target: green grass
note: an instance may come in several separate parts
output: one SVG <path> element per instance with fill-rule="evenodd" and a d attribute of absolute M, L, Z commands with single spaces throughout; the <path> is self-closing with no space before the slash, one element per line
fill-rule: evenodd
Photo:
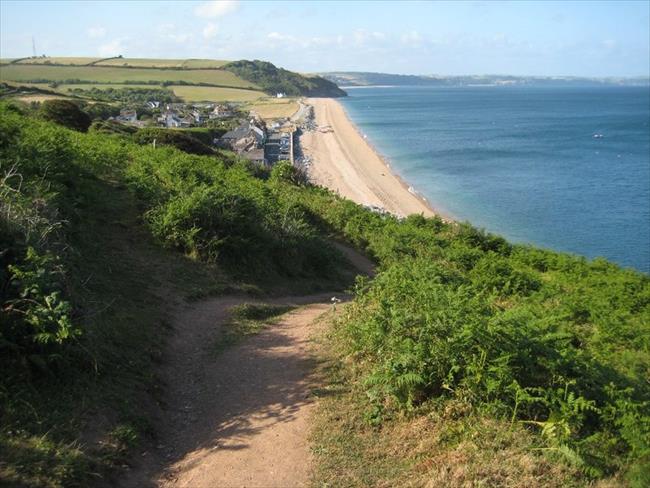
<path fill-rule="evenodd" d="M 96 64 L 100 66 L 126 66 L 138 67 L 193 68 L 219 68 L 229 62 L 225 61 L 202 59 L 156 59 L 134 58 L 121 58 L 119 59 L 110 59 Z"/>
<path fill-rule="evenodd" d="M 12 391 L 11 407 L 5 409 L 0 427 L 0 445 L 3 461 L 0 465 L 0 479 L 32 486 L 66 486 L 87 483 L 97 473 L 106 477 L 113 466 L 125 464 L 129 448 L 152 436 L 147 418 L 151 408 L 151 395 L 156 395 L 160 387 L 154 373 L 154 365 L 160 360 L 163 346 L 170 330 L 168 324 L 170 308 L 192 290 L 205 293 L 225 288 L 227 281 L 215 266 L 206 266 L 161 248 L 142 224 L 139 204 L 130 192 L 111 181 L 90 179 L 84 182 L 77 197 L 83 201 L 84 215 L 71 241 L 74 257 L 70 267 L 75 301 L 86 311 L 84 342 L 90 361 L 85 371 L 59 373 L 34 388 L 28 384 Z M 80 433 L 94 432 L 93 438 L 81 442 Z"/>
<path fill-rule="evenodd" d="M 224 152 L 197 157 L 168 147 L 137 146 L 131 136 L 73 132 L 0 104 L 0 155 L 9 165 L 18 164 L 22 176 L 9 179 L 14 188 L 0 186 L 0 244 L 11 251 L 0 253 L 3 337 L 5 348 L 0 396 L 4 410 L 0 425 L 3 476 L 25 482 L 34 476 L 30 454 L 44 461 L 50 486 L 83 482 L 107 465 L 123 460 L 131 447 L 152 434 L 144 412 L 159 393 L 153 371 L 168 332 L 166 307 L 182 296 L 196 297 L 253 283 L 245 289 L 305 292 L 342 285 L 341 258 L 327 243 L 334 236 L 368 252 L 379 265 L 375 278 L 359 280 L 354 289 L 355 298 L 335 324 L 330 348 L 330 382 L 318 394 L 324 398 L 323 420 L 315 444 L 322 483 L 341 486 L 448 485 L 583 485 L 591 483 L 647 486 L 650 427 L 649 396 L 650 278 L 599 259 L 592 260 L 514 244 L 470 226 L 417 216 L 401 219 L 372 213 L 325 190 L 309 186 L 294 167 L 280 163 L 269 172 Z M 277 310 L 249 307 L 235 312 L 235 325 L 222 339 L 227 343 L 258 330 Z M 63 240 L 37 239 L 43 232 Z M 55 335 L 59 331 L 83 334 Z"/>
<path fill-rule="evenodd" d="M 153 81 L 157 82 L 170 81 L 183 81 L 189 83 L 208 83 L 237 88 L 247 88 L 256 89 L 257 87 L 254 83 L 246 81 L 228 71 L 217 69 L 190 70 L 121 68 L 117 67 L 73 66 L 55 66 L 14 64 L 0 67 L 0 80 L 17 81 L 23 82 L 37 80 L 57 81 L 74 80 L 97 82 L 108 84 L 118 82 L 130 81 L 141 82 Z"/>
<path fill-rule="evenodd" d="M 224 101 L 243 102 L 254 101 L 266 96 L 263 92 L 251 90 L 245 90 L 234 88 L 230 88 L 170 85 L 167 88 L 173 91 L 175 95 L 187 102 L 207 101 L 216 102 Z M 126 87 L 131 88 L 152 88 L 152 85 L 148 85 L 144 84 L 140 85 L 108 84 L 61 84 L 55 90 L 65 93 L 75 89 L 82 89 L 87 90 L 95 88 L 100 89 L 109 89 L 107 88 L 121 89 Z M 34 86 L 43 88 L 50 89 L 46 84 L 34 84 Z"/>
<path fill-rule="evenodd" d="M 217 354 L 229 347 L 240 342 L 247 337 L 258 333 L 268 326 L 276 323 L 282 315 L 294 309 L 295 307 L 284 305 L 275 305 L 259 303 L 246 303 L 233 307 L 230 311 L 230 317 L 229 321 L 222 325 L 223 329 L 220 333 L 213 348 Z"/>
<path fill-rule="evenodd" d="M 208 101 L 215 102 L 222 101 L 245 102 L 259 99 L 260 98 L 266 96 L 262 91 L 246 90 L 232 88 L 189 86 L 169 86 L 177 96 L 188 102 Z"/>
<path fill-rule="evenodd" d="M 265 98 L 257 101 L 257 102 L 250 104 L 248 108 L 256 112 L 261 118 L 266 119 L 289 118 L 298 110 L 299 106 L 296 100 L 284 98 L 280 99 L 274 98 Z"/>
<path fill-rule="evenodd" d="M 74 66 L 79 65 L 84 65 L 92 62 L 101 59 L 96 57 L 47 57 L 45 58 L 39 57 L 35 58 L 31 58 L 25 59 L 17 63 L 22 65 L 52 63 L 58 64 L 62 64 Z"/>
<path fill-rule="evenodd" d="M 470 486 L 507 486 L 515 488 L 592 487 L 592 481 L 582 473 L 580 465 L 573 465 L 558 452 L 550 448 L 522 424 L 499 420 L 480 413 L 469 404 L 462 402 L 449 403 L 441 410 L 435 403 L 423 404 L 413 411 L 388 416 L 379 424 L 372 420 L 373 401 L 365 394 L 363 381 L 358 372 L 357 359 L 347 358 L 340 353 L 346 347 L 339 336 L 330 333 L 317 339 L 319 343 L 322 387 L 312 393 L 319 401 L 314 417 L 311 439 L 315 463 L 312 485 L 316 487 L 333 487 L 402 486 L 406 487 L 439 486 L 458 488 Z M 621 486 L 622 480 L 614 478 L 599 482 L 599 488 Z"/>
<path fill-rule="evenodd" d="M 112 88 L 116 89 L 131 88 L 142 88 L 147 89 L 156 88 L 158 87 L 146 84 L 137 85 L 137 84 L 130 85 L 132 84 L 126 85 L 118 83 L 119 84 L 60 84 L 56 89 L 57 91 L 66 92 L 70 92 L 71 90 L 78 89 L 89 90 L 94 88 L 101 89 L 105 89 Z M 47 87 L 47 84 L 39 84 L 34 86 L 39 86 L 45 88 Z"/>

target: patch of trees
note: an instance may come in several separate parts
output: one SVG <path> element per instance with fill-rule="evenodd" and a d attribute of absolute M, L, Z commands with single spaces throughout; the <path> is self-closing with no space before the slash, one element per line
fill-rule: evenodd
<path fill-rule="evenodd" d="M 80 109 L 78 105 L 71 101 L 60 99 L 46 100 L 42 103 L 39 111 L 42 118 L 81 132 L 86 132 L 91 123 L 91 119 L 89 115 Z"/>
<path fill-rule="evenodd" d="M 283 93 L 289 96 L 340 97 L 347 96 L 346 92 L 342 90 L 334 83 L 318 76 L 310 77 L 304 76 L 275 66 L 271 63 L 258 60 L 251 61 L 241 60 L 226 64 L 223 69 L 230 71 L 245 80 L 252 82 L 261 87 L 263 91 L 269 94 Z"/>
<path fill-rule="evenodd" d="M 118 102 L 125 105 L 140 105 L 152 100 L 159 101 L 165 103 L 173 103 L 181 100 L 169 89 L 157 88 L 93 88 L 88 89 L 74 88 L 69 91 L 75 95 L 86 97 L 107 102 Z"/>

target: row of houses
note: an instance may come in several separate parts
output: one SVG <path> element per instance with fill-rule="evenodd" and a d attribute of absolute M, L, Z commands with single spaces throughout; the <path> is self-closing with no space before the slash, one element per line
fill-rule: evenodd
<path fill-rule="evenodd" d="M 169 128 L 183 128 L 195 126 L 200 126 L 208 120 L 227 118 L 234 116 L 234 110 L 229 105 L 219 104 L 197 104 L 193 105 L 179 104 L 167 104 L 164 109 L 156 120 L 159 125 Z"/>
<path fill-rule="evenodd" d="M 217 104 L 213 103 L 195 104 L 173 103 L 163 105 L 158 101 L 150 101 L 145 104 L 145 108 L 151 110 L 160 110 L 160 114 L 155 119 L 156 124 L 163 127 L 172 128 L 185 128 L 202 125 L 208 120 L 229 118 L 235 116 L 235 110 L 229 104 Z M 138 119 L 137 109 L 122 109 L 117 117 L 111 119 L 131 125 L 141 126 L 148 125 L 143 121 Z"/>
<path fill-rule="evenodd" d="M 219 145 L 232 150 L 236 152 L 240 155 L 258 164 L 271 165 L 275 164 L 278 160 L 292 160 L 292 133 L 278 130 L 272 131 L 268 131 L 266 127 L 255 119 L 251 119 L 223 135 L 219 141 Z"/>

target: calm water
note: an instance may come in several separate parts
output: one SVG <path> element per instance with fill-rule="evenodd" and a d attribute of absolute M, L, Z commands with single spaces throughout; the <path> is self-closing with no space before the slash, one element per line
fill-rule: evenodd
<path fill-rule="evenodd" d="M 517 242 L 524 242 L 590 257 L 603 256 L 624 266 L 650 272 L 650 90 L 646 87 L 561 88 L 557 87 L 462 87 L 456 88 L 396 87 L 351 89 L 343 103 L 351 118 L 379 151 L 389 159 L 392 168 L 444 213 L 457 219 L 465 220 Z M 602 134 L 603 138 L 593 138 L 593 134 Z"/>

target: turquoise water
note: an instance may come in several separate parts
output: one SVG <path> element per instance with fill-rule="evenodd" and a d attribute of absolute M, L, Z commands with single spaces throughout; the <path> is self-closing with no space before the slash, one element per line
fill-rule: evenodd
<path fill-rule="evenodd" d="M 523 242 L 589 257 L 603 256 L 624 266 L 650 273 L 650 90 L 646 87 L 609 87 L 592 88 L 530 87 L 405 87 L 348 89 L 349 97 L 342 102 L 351 119 L 391 164 L 392 169 L 429 200 L 433 207 L 456 219 L 465 220 L 516 242 Z"/>

